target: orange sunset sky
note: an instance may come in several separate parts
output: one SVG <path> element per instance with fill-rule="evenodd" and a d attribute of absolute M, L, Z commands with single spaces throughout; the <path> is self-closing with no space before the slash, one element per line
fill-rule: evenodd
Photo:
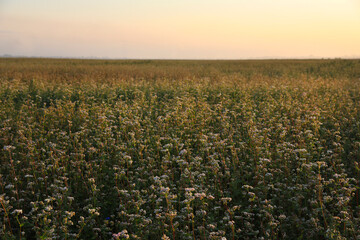
<path fill-rule="evenodd" d="M 126 58 L 197 59 L 241 59 L 264 58 L 332 58 L 337 57 L 350 58 L 360 58 L 360 0 L 354 0 L 204 0 L 183 0 L 179 1 L 169 0 L 78 0 L 74 1 L 66 0 L 0 0 L 0 55 L 8 54 L 18 56 Z"/>

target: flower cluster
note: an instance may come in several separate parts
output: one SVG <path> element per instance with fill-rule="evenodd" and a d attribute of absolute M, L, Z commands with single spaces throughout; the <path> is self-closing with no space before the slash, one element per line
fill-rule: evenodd
<path fill-rule="evenodd" d="M 360 177 L 360 82 L 353 77 L 360 65 L 359 61 L 283 62 L 181 62 L 147 62 L 116 61 L 112 63 L 47 60 L 40 60 L 31 65 L 26 59 L 23 65 L 10 62 L 6 69 L 0 64 L 0 149 L 0 236 L 5 239 L 245 239 L 360 239 Z"/>

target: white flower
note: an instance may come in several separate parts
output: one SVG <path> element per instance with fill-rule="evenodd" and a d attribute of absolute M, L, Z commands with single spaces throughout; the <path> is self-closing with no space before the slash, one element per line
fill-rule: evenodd
<path fill-rule="evenodd" d="M 188 152 L 186 151 L 188 150 L 184 149 L 180 151 L 179 154 L 180 156 L 186 154 Z"/>
<path fill-rule="evenodd" d="M 164 234 L 161 239 L 162 240 L 170 240 L 170 238 L 166 235 Z"/>
<path fill-rule="evenodd" d="M 16 209 L 11 213 L 14 214 L 18 215 L 23 213 L 23 210 L 21 209 Z"/>
<path fill-rule="evenodd" d="M 10 145 L 5 145 L 3 148 L 3 150 L 8 151 L 15 149 L 15 147 Z"/>

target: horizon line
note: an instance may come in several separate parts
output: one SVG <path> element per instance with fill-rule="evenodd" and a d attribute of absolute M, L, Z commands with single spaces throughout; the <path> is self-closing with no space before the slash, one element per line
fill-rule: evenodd
<path fill-rule="evenodd" d="M 221 61 L 252 60 L 360 60 L 360 56 L 349 57 L 345 56 L 341 57 L 321 57 L 317 56 L 299 57 L 273 57 L 245 58 L 145 58 L 127 58 L 125 57 L 121 58 L 101 57 L 83 56 L 85 57 L 65 56 L 37 56 L 15 55 L 4 54 L 0 56 L 1 59 L 12 58 L 17 58 L 22 59 L 20 58 L 33 59 L 57 59 L 80 60 L 162 60 L 169 61 L 174 60 L 174 61 L 178 60 L 199 61 Z"/>

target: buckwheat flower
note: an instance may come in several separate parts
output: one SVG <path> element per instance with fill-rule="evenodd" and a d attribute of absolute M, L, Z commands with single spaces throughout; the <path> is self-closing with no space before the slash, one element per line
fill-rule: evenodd
<path fill-rule="evenodd" d="M 171 188 L 165 187 L 161 187 L 160 190 L 161 195 L 162 194 L 165 194 L 169 193 L 170 189 Z"/>
<path fill-rule="evenodd" d="M 120 237 L 120 232 L 118 233 L 115 234 L 115 233 L 112 235 L 114 239 L 119 239 Z"/>
<path fill-rule="evenodd" d="M 94 147 L 90 147 L 88 150 L 88 152 L 93 153 L 94 153 L 98 150 Z"/>
<path fill-rule="evenodd" d="M 162 240 L 170 240 L 170 238 L 166 235 L 164 234 L 161 239 Z"/>
<path fill-rule="evenodd" d="M 65 210 L 65 214 L 67 214 L 70 218 L 74 216 L 75 214 L 75 212 L 71 211 L 72 212 L 66 211 Z"/>
<path fill-rule="evenodd" d="M 195 191 L 195 188 L 185 188 L 186 193 L 187 192 L 190 192 Z"/>
<path fill-rule="evenodd" d="M 180 151 L 179 154 L 181 156 L 187 153 L 187 151 L 188 150 L 184 149 Z"/>
<path fill-rule="evenodd" d="M 195 197 L 200 198 L 200 200 L 204 198 L 205 196 L 206 198 L 206 194 L 204 193 L 195 193 L 195 195 L 194 193 Z"/>
<path fill-rule="evenodd" d="M 228 197 L 224 198 L 221 198 L 221 201 L 225 204 L 226 204 L 231 201 L 232 201 L 232 198 Z"/>
<path fill-rule="evenodd" d="M 5 145 L 3 148 L 3 150 L 8 151 L 14 150 L 16 148 L 13 146 L 9 145 Z"/>
<path fill-rule="evenodd" d="M 215 229 L 216 227 L 216 226 L 212 224 L 208 224 L 207 227 L 210 229 Z"/>
<path fill-rule="evenodd" d="M 271 160 L 266 158 L 260 158 L 260 162 L 269 163 L 271 162 Z"/>
<path fill-rule="evenodd" d="M 204 216 L 208 213 L 204 210 L 197 210 L 196 213 L 196 215 L 200 216 Z"/>
<path fill-rule="evenodd" d="M 116 234 L 113 234 L 113 237 L 116 239 L 129 239 L 128 231 L 126 229 Z"/>
<path fill-rule="evenodd" d="M 10 184 L 9 184 L 5 186 L 5 189 L 10 189 L 14 188 L 14 185 Z"/>
<path fill-rule="evenodd" d="M 16 209 L 11 213 L 14 214 L 18 215 L 23 213 L 23 210 L 21 209 Z"/>
<path fill-rule="evenodd" d="M 46 205 L 45 210 L 49 212 L 53 209 L 52 206 L 47 206 Z"/>
<path fill-rule="evenodd" d="M 212 239 L 219 239 L 217 235 L 217 232 L 210 232 L 209 236 L 211 240 Z"/>
<path fill-rule="evenodd" d="M 207 198 L 210 200 L 214 200 L 216 198 L 210 194 L 209 196 L 208 194 Z"/>
<path fill-rule="evenodd" d="M 249 197 L 253 198 L 254 196 L 255 198 L 255 193 L 251 192 L 248 192 Z"/>
<path fill-rule="evenodd" d="M 235 223 L 234 221 L 229 221 L 228 223 L 230 227 L 233 227 Z"/>
<path fill-rule="evenodd" d="M 96 209 L 88 209 L 88 210 L 90 214 L 94 214 L 96 211 Z"/>
<path fill-rule="evenodd" d="M 317 161 L 316 163 L 320 166 L 318 167 L 325 166 L 326 166 L 326 163 L 323 161 Z"/>
<path fill-rule="evenodd" d="M 295 152 L 304 153 L 308 152 L 307 151 L 306 149 L 296 149 Z"/>
<path fill-rule="evenodd" d="M 166 149 L 173 147 L 172 146 L 172 144 L 170 143 L 167 144 L 162 147 Z"/>

